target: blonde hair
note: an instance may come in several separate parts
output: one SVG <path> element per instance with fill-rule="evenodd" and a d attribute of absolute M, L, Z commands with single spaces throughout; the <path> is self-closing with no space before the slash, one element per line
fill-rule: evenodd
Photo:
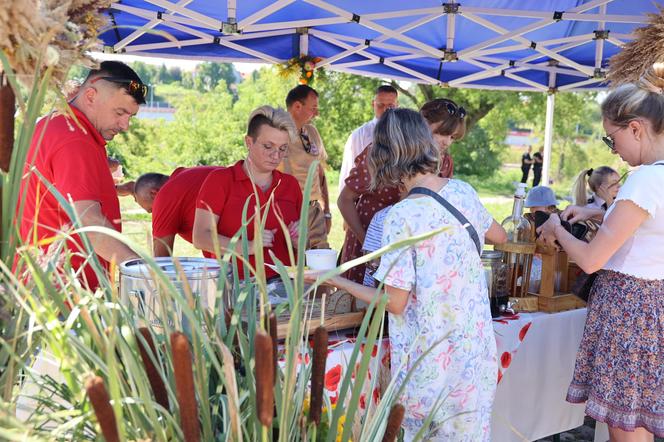
<path fill-rule="evenodd" d="M 285 131 L 288 133 L 291 141 L 296 138 L 296 127 L 289 113 L 281 108 L 274 108 L 270 106 L 264 105 L 252 111 L 248 119 L 247 134 L 249 136 L 255 141 L 258 135 L 260 129 L 263 125 L 267 125 L 278 130 Z"/>
<path fill-rule="evenodd" d="M 625 84 L 620 86 L 610 93 L 601 106 L 602 116 L 613 124 L 625 128 L 631 121 L 638 119 L 646 119 L 651 123 L 654 134 L 660 134 L 664 132 L 664 63 L 654 63 L 644 74 L 638 82 Z"/>
<path fill-rule="evenodd" d="M 619 174 L 614 169 L 608 166 L 601 166 L 595 169 L 592 168 L 581 171 L 575 180 L 572 191 L 574 198 L 574 205 L 583 206 L 588 203 L 587 187 L 594 193 L 597 193 L 598 189 L 606 180 L 611 174 Z"/>
<path fill-rule="evenodd" d="M 400 108 L 387 110 L 378 122 L 374 130 L 373 145 L 369 151 L 368 160 L 368 169 L 371 176 L 370 190 L 375 190 L 379 188 L 398 186 L 402 184 L 403 180 L 424 173 L 439 173 L 440 153 L 425 120 L 421 114 L 409 109 Z"/>

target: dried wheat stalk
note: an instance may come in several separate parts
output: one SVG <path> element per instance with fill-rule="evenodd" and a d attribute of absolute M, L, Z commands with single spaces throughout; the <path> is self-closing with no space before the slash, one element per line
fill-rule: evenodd
<path fill-rule="evenodd" d="M 625 45 L 623 49 L 609 60 L 609 69 L 607 75 L 608 80 L 611 82 L 611 87 L 616 87 L 624 83 L 637 82 L 640 78 L 654 63 L 664 61 L 664 5 L 657 5 L 660 14 L 648 13 L 649 25 L 634 30 L 635 39 Z"/>

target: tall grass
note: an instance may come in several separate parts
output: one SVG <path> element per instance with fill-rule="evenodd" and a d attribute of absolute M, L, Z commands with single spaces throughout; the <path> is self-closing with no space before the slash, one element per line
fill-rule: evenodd
<path fill-rule="evenodd" d="M 311 352 L 307 318 L 312 317 L 312 304 L 304 302 L 318 287 L 304 284 L 304 254 L 307 238 L 307 206 L 302 206 L 298 244 L 287 244 L 298 270 L 292 272 L 281 262 L 275 263 L 288 293 L 288 333 L 283 344 L 285 361 L 275 367 L 275 354 L 255 356 L 258 348 L 275 353 L 274 342 L 263 338 L 272 329 L 267 318 L 276 310 L 268 301 L 261 244 L 256 246 L 255 267 L 251 268 L 248 258 L 248 226 L 253 225 L 259 244 L 266 216 L 248 216 L 251 198 L 244 207 L 243 226 L 231 240 L 229 250 L 241 249 L 240 253 L 217 249 L 221 273 L 214 296 L 214 310 L 201 308 L 181 268 L 175 278 L 166 274 L 148 253 L 124 235 L 110 229 L 83 226 L 69 202 L 49 183 L 45 182 L 72 220 L 73 228 L 53 235 L 49 256 L 40 256 L 37 248 L 20 242 L 15 226 L 20 182 L 35 123 L 47 89 L 47 73 L 36 82 L 23 108 L 9 173 L 2 175 L 3 206 L 0 281 L 4 315 L 0 316 L 0 434 L 8 440 L 99 440 L 102 433 L 107 440 L 196 441 L 314 440 L 339 441 L 381 439 L 402 388 L 391 382 L 378 405 L 361 413 L 358 406 L 368 371 L 371 352 L 360 352 L 362 342 L 370 349 L 381 337 L 387 296 L 379 289 L 363 320 L 347 367 L 359 366 L 359 371 L 347 370 L 340 384 L 337 406 L 333 408 L 326 397 L 324 414 L 319 423 L 307 419 L 305 405 L 313 368 L 300 356 Z M 159 294 L 161 328 L 147 327 L 143 311 L 120 295 L 113 276 L 109 277 L 101 267 L 86 237 L 91 233 L 109 235 L 136 250 L 149 268 Z M 71 267 L 66 242 L 74 233 L 80 235 L 101 284 L 95 292 L 81 285 Z M 328 276 L 339 274 L 352 266 L 440 232 L 436 231 L 387 247 L 328 272 Z M 53 359 L 56 369 L 48 373 L 32 367 L 47 358 Z M 315 163 L 308 177 L 304 200 L 308 200 Z M 270 365 L 274 377 L 265 383 L 266 364 Z M 16 419 L 17 403 L 27 415 Z M 231 306 L 223 296 L 226 291 L 233 293 Z M 267 213 L 267 208 L 254 207 L 254 213 Z M 244 267 L 244 280 L 239 279 L 238 266 Z M 0 53 L 6 72 L 11 72 L 5 58 Z M 285 236 L 289 238 L 287 226 L 282 222 Z M 263 402 L 273 396 L 275 405 Z M 372 390 L 378 378 L 372 378 Z"/>

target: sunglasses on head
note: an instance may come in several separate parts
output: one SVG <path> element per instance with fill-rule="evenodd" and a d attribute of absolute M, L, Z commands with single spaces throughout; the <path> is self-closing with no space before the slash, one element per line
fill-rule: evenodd
<path fill-rule="evenodd" d="M 124 85 L 126 89 L 129 94 L 135 97 L 139 97 L 144 100 L 146 96 L 148 91 L 148 86 L 135 80 L 118 77 L 108 76 L 104 76 L 102 77 L 98 77 L 91 82 L 91 85 L 99 80 L 103 80 Z"/>
<path fill-rule="evenodd" d="M 459 119 L 464 119 L 466 115 L 466 110 L 462 107 L 458 107 L 454 104 L 450 102 L 445 102 L 446 108 L 448 112 L 451 116 L 457 115 Z"/>

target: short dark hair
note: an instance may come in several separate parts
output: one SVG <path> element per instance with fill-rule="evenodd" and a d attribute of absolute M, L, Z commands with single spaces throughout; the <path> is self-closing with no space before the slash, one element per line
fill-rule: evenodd
<path fill-rule="evenodd" d="M 286 100 L 286 105 L 288 109 L 296 102 L 304 102 L 312 92 L 315 96 L 319 96 L 318 95 L 317 91 L 311 87 L 307 85 L 298 85 L 298 86 L 290 90 L 287 95 Z"/>
<path fill-rule="evenodd" d="M 98 69 L 94 69 L 90 71 L 85 81 L 86 83 L 98 77 L 110 77 L 122 80 L 127 80 L 124 82 L 108 81 L 117 88 L 122 88 L 126 90 L 128 94 L 132 96 L 139 105 L 145 103 L 145 95 L 146 87 L 136 72 L 126 64 L 118 61 L 103 61 Z M 142 87 L 138 88 L 132 92 L 128 86 L 130 82 L 135 82 Z"/>
<path fill-rule="evenodd" d="M 134 188 L 134 195 L 147 189 L 154 188 L 158 189 L 162 187 L 169 178 L 169 176 L 158 173 L 145 173 L 138 178 L 135 183 Z"/>
<path fill-rule="evenodd" d="M 394 93 L 392 94 L 398 95 L 398 93 L 397 89 L 390 85 L 381 85 L 375 90 L 375 95 L 377 95 L 381 93 Z"/>

